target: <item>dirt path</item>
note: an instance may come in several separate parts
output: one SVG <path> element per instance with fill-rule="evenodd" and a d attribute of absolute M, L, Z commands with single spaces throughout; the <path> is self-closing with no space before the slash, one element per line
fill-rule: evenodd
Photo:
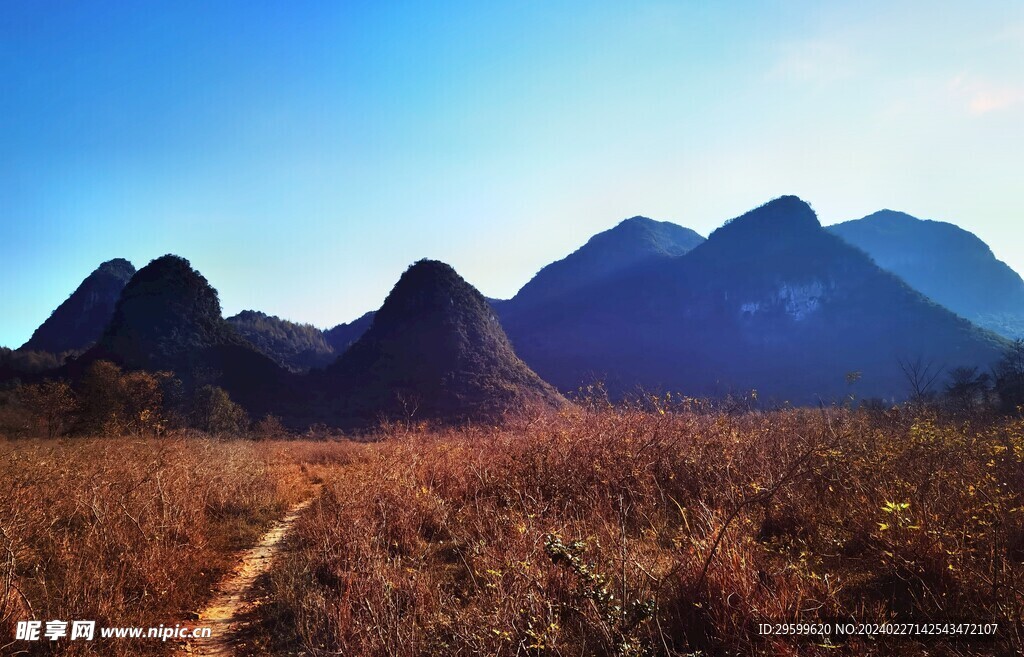
<path fill-rule="evenodd" d="M 281 543 L 301 513 L 310 506 L 319 494 L 319 486 L 313 496 L 291 508 L 283 518 L 272 526 L 260 539 L 257 545 L 243 553 L 237 566 L 216 588 L 214 597 L 195 622 L 197 627 L 210 627 L 212 636 L 207 639 L 194 639 L 189 641 L 184 648 L 183 654 L 193 657 L 229 657 L 235 654 L 236 642 L 242 616 L 252 605 L 249 594 L 259 576 L 269 571 L 275 556 L 281 548 Z"/>

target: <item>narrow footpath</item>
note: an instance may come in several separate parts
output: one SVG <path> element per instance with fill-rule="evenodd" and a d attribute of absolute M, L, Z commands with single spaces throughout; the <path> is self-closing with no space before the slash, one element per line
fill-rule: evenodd
<path fill-rule="evenodd" d="M 236 568 L 220 582 L 210 603 L 199 615 L 196 627 L 211 627 L 211 637 L 207 639 L 192 639 L 185 645 L 183 654 L 192 657 L 230 657 L 235 655 L 236 643 L 239 639 L 240 621 L 252 604 L 251 593 L 257 578 L 269 571 L 277 554 L 281 550 L 283 541 L 300 515 L 318 497 L 319 487 L 312 497 L 293 506 L 282 519 L 273 525 L 260 539 L 257 545 L 243 553 Z"/>

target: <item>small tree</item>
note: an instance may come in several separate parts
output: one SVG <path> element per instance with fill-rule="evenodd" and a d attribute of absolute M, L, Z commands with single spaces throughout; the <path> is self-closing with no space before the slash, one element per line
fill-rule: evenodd
<path fill-rule="evenodd" d="M 110 361 L 98 360 L 90 365 L 78 388 L 81 411 L 79 415 L 79 432 L 91 435 L 122 435 L 126 426 L 126 408 L 121 383 L 122 372 L 120 367 Z"/>
<path fill-rule="evenodd" d="M 987 373 L 979 373 L 978 367 L 957 367 L 950 372 L 949 381 L 946 386 L 946 396 L 954 411 L 963 413 L 975 410 L 986 405 L 991 387 L 991 376 Z"/>
<path fill-rule="evenodd" d="M 196 390 L 193 401 L 192 423 L 196 428 L 211 434 L 242 434 L 248 426 L 248 417 L 244 410 L 237 404 L 231 400 L 227 392 L 221 388 L 210 385 L 205 385 Z"/>
<path fill-rule="evenodd" d="M 181 384 L 170 372 L 151 373 L 144 371 L 123 372 L 120 367 L 108 361 L 99 360 L 91 365 L 79 385 L 79 397 L 81 401 L 81 412 L 79 416 L 79 430 L 84 433 L 97 435 L 150 434 L 160 435 L 168 426 L 168 415 L 165 409 L 169 397 L 173 397 Z"/>
<path fill-rule="evenodd" d="M 64 433 L 77 406 L 77 402 L 74 392 L 67 382 L 60 380 L 56 381 L 46 381 L 40 384 L 22 386 L 21 396 L 24 403 L 39 425 L 45 427 L 45 431 L 48 438 L 53 438 Z"/>
<path fill-rule="evenodd" d="M 932 400 L 935 395 L 934 386 L 943 371 L 943 366 L 937 366 L 933 360 L 926 361 L 919 357 L 913 360 L 897 360 L 907 382 L 910 395 L 910 401 L 915 404 L 924 404 Z"/>
<path fill-rule="evenodd" d="M 995 380 L 995 389 L 998 395 L 1001 411 L 1008 413 L 1014 413 L 1024 406 L 1024 340 L 1019 339 L 1014 342 L 995 368 L 994 376 Z"/>
<path fill-rule="evenodd" d="M 287 430 L 278 417 L 268 414 L 254 424 L 253 431 L 256 437 L 266 439 L 279 438 L 283 437 L 287 434 Z"/>
<path fill-rule="evenodd" d="M 155 374 L 143 371 L 137 371 L 122 375 L 118 383 L 123 403 L 125 426 L 126 430 L 134 434 L 160 434 L 166 426 L 166 420 L 164 416 L 164 380 L 172 377 L 171 373 L 161 372 Z"/>

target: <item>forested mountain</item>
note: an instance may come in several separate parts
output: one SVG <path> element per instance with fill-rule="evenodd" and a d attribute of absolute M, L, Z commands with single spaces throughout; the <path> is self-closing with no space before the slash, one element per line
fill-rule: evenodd
<path fill-rule="evenodd" d="M 250 346 L 223 318 L 217 292 L 201 274 L 193 269 L 187 260 L 173 255 L 167 255 L 154 260 L 137 272 L 122 291 L 111 320 L 97 346 L 117 356 L 122 365 L 134 368 L 161 369 L 189 359 L 197 352 L 210 347 L 221 345 Z"/>
<path fill-rule="evenodd" d="M 294 372 L 301 372 L 330 364 L 337 356 L 336 350 L 326 341 L 324 332 L 310 324 L 299 324 L 257 311 L 245 310 L 227 319 L 237 332 L 260 351 L 271 358 L 280 365 Z"/>
<path fill-rule="evenodd" d="M 369 311 L 351 322 L 340 324 L 323 332 L 325 339 L 334 350 L 336 356 L 341 354 L 369 329 L 373 322 L 376 311 Z M 496 310 L 509 301 L 485 297 L 486 301 Z"/>
<path fill-rule="evenodd" d="M 1024 280 L 1006 264 L 995 257 L 988 245 L 972 233 L 950 223 L 918 219 L 905 213 L 883 210 L 866 217 L 832 226 L 827 229 L 870 255 L 880 267 L 892 272 L 931 299 L 979 325 L 1012 338 L 1024 337 Z"/>
<path fill-rule="evenodd" d="M 490 304 L 446 263 L 424 260 L 412 265 L 402 276 L 373 318 L 371 327 L 325 371 L 324 380 L 333 416 L 344 425 L 369 424 L 382 417 L 426 419 L 494 419 L 504 412 L 531 406 L 560 406 L 565 400 L 516 357 Z"/>
<path fill-rule="evenodd" d="M 42 351 L 57 354 L 64 352 L 83 350 L 93 345 L 100 336 L 112 317 L 117 300 L 126 284 L 135 273 L 135 268 L 128 260 L 118 258 L 103 263 L 81 282 L 72 294 L 52 312 L 49 318 L 38 327 L 30 338 L 20 349 L 27 351 Z"/>
<path fill-rule="evenodd" d="M 756 389 L 763 398 L 800 403 L 839 398 L 851 392 L 846 374 L 857 372 L 856 395 L 895 398 L 906 395 L 906 384 L 899 362 L 920 357 L 948 363 L 987 366 L 995 361 L 1006 346 L 1005 340 L 980 329 L 921 295 L 895 276 L 879 268 L 863 252 L 821 228 L 813 210 L 799 198 L 780 197 L 726 224 L 686 255 L 638 267 L 545 304 L 504 315 L 505 326 L 519 354 L 539 374 L 565 391 L 596 379 L 603 379 L 615 394 L 624 394 L 640 388 L 717 396 Z"/>
<path fill-rule="evenodd" d="M 173 371 L 190 387 L 206 384 L 215 384 L 227 389 L 233 397 L 252 411 L 259 412 L 274 405 L 283 393 L 287 381 L 286 372 L 269 358 L 258 351 L 223 318 L 217 292 L 199 272 L 195 271 L 187 260 L 173 255 L 166 255 L 152 261 L 133 276 L 122 292 L 111 320 L 97 344 L 72 365 L 71 372 L 80 371 L 97 359 L 108 359 L 128 369 L 162 370 Z"/>

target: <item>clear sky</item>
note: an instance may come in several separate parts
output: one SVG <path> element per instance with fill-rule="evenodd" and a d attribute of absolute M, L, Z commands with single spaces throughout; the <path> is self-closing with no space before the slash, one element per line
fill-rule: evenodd
<path fill-rule="evenodd" d="M 100 261 L 125 256 L 139 266 L 166 252 L 185 256 L 218 288 L 227 315 L 247 307 L 327 327 L 377 307 L 405 267 L 422 256 L 445 260 L 488 296 L 509 297 L 542 266 L 571 252 L 593 234 L 637 213 L 679 223 L 706 234 L 726 220 L 781 194 L 796 194 L 811 202 L 825 224 L 861 217 L 883 207 L 956 223 L 977 234 L 1018 271 L 1024 267 L 1024 2 L 1004 2 L 568 2 L 162 2 L 7 0 L 0 14 L 0 344 L 17 347 Z"/>

